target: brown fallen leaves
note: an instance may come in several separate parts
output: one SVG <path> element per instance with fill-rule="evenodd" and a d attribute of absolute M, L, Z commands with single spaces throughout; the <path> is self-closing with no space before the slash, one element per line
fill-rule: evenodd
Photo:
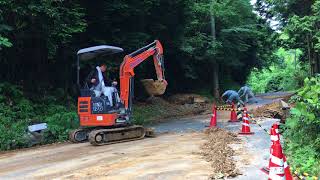
<path fill-rule="evenodd" d="M 206 161 L 210 162 L 213 170 L 213 174 L 211 175 L 210 179 L 218 179 L 226 177 L 234 177 L 240 174 L 236 167 L 236 166 L 232 157 L 234 154 L 234 150 L 228 145 L 235 143 L 240 140 L 236 137 L 237 135 L 220 128 L 213 127 L 206 130 L 205 132 L 207 141 L 202 145 L 200 153 Z"/>

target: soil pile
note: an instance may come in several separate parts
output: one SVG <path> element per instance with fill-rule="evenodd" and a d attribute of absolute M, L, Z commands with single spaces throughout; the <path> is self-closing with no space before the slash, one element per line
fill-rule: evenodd
<path fill-rule="evenodd" d="M 282 118 L 284 115 L 284 113 L 281 108 L 280 103 L 281 102 L 277 101 L 270 104 L 265 105 L 261 107 L 259 107 L 252 112 L 255 117 L 273 118 L 282 119 Z"/>
<path fill-rule="evenodd" d="M 211 105 L 207 103 L 200 103 L 186 104 L 180 105 L 182 104 L 176 104 L 166 100 L 160 97 L 151 97 L 144 103 L 140 102 L 135 104 L 141 107 L 146 107 L 143 109 L 147 109 L 149 108 L 153 109 L 157 109 L 157 113 L 153 114 L 152 118 L 147 120 L 157 122 L 164 121 L 169 118 L 175 118 L 192 115 L 209 114 L 211 109 Z"/>
<path fill-rule="evenodd" d="M 170 96 L 168 99 L 169 102 L 176 104 L 186 104 L 203 103 L 208 103 L 209 101 L 209 99 L 200 95 L 196 94 L 177 94 Z"/>
<path fill-rule="evenodd" d="M 205 131 L 207 142 L 202 145 L 200 153 L 208 162 L 210 162 L 213 169 L 213 173 L 209 179 L 219 179 L 227 177 L 234 177 L 240 174 L 236 167 L 232 157 L 234 154 L 234 150 L 228 145 L 241 141 L 237 137 L 237 135 L 220 128 L 213 127 Z"/>
<path fill-rule="evenodd" d="M 167 85 L 165 82 L 151 79 L 144 79 L 140 81 L 142 82 L 142 84 L 145 88 L 147 92 L 150 96 L 159 95 L 165 94 L 164 93 L 166 89 Z"/>

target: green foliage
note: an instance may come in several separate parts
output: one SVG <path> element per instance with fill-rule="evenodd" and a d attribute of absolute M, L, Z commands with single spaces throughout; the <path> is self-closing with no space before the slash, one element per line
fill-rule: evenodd
<path fill-rule="evenodd" d="M 256 25 L 257 22 L 255 16 L 252 11 L 252 7 L 248 1 L 240 0 L 242 1 L 213 1 L 204 0 L 191 2 L 189 9 L 190 15 L 185 29 L 184 36 L 181 46 L 181 50 L 194 59 L 186 63 L 194 63 L 194 61 L 200 61 L 206 65 L 211 62 L 218 62 L 221 66 L 230 67 L 244 67 L 246 64 L 250 66 L 253 60 L 250 53 L 256 53 L 256 47 L 259 42 L 257 41 L 259 34 Z M 212 36 L 211 15 L 215 21 L 215 40 Z"/>
<path fill-rule="evenodd" d="M 32 86 L 35 77 L 37 77 L 39 83 L 47 83 L 50 76 L 55 78 L 71 79 L 69 73 L 73 63 L 68 58 L 72 59 L 75 57 L 68 57 L 70 52 L 75 53 L 71 45 L 74 41 L 73 37 L 81 32 L 85 31 L 87 25 L 84 18 L 84 9 L 80 6 L 79 1 L 56 1 L 46 0 L 36 1 L 38 0 L 22 1 L 0 0 L 0 47 L 5 47 L 0 52 L 0 63 L 1 79 L 12 82 L 22 81 L 27 85 Z M 60 82 L 58 79 L 54 82 Z"/>
<path fill-rule="evenodd" d="M 274 53 L 278 60 L 268 67 L 260 70 L 255 68 L 251 73 L 248 78 L 248 83 L 252 88 L 254 92 L 261 93 L 272 91 L 290 91 L 295 90 L 301 86 L 302 86 L 303 79 L 307 76 L 307 72 L 303 66 L 299 62 L 299 57 L 303 54 L 299 49 L 295 50 L 287 50 L 280 48 Z"/>
<path fill-rule="evenodd" d="M 19 43 L 23 42 L 23 39 L 19 40 L 13 38 L 12 34 L 19 35 L 24 35 L 24 33 L 38 33 L 36 34 L 31 34 L 31 36 L 36 36 L 43 39 L 47 42 L 47 46 L 49 53 L 49 55 L 53 55 L 60 44 L 68 42 L 71 38 L 74 33 L 84 32 L 86 24 L 82 18 L 84 15 L 83 10 L 76 1 L 72 3 L 65 1 L 56 1 L 46 0 L 38 1 L 18 2 L 14 2 L 10 0 L 3 0 L 1 3 L 2 9 L 0 15 L 2 20 L 8 24 L 0 24 L 0 25 L 10 27 L 10 32 L 7 33 L 11 38 L 16 40 L 18 44 Z M 10 18 L 14 12 L 15 18 Z M 9 42 L 7 42 L 7 46 L 10 46 Z M 0 30 L 1 33 L 1 27 Z"/>
<path fill-rule="evenodd" d="M 293 101 L 297 104 L 291 111 L 291 117 L 286 120 L 285 130 L 286 145 L 286 149 L 289 155 L 291 165 L 296 169 L 298 168 L 305 172 L 311 173 L 312 175 L 319 176 L 320 174 L 320 135 L 319 131 L 320 127 L 320 103 L 319 99 L 320 95 L 320 77 L 315 78 L 306 78 L 304 87 L 299 90 L 297 96 L 293 97 Z"/>
<path fill-rule="evenodd" d="M 35 123 L 46 122 L 48 125 L 45 135 L 46 142 L 45 143 L 65 140 L 67 139 L 69 130 L 78 126 L 77 119 L 77 115 L 74 106 L 69 108 L 62 106 L 58 98 L 54 98 L 47 96 L 39 99 L 39 97 L 35 100 L 27 99 L 21 89 L 21 87 L 7 83 L 0 83 L 0 150 L 6 150 L 30 146 L 27 133 L 27 126 Z"/>
<path fill-rule="evenodd" d="M 273 47 L 272 39 L 274 39 L 273 32 L 270 27 L 259 19 L 253 12 L 253 8 L 249 1 L 245 0 L 239 0 L 237 1 L 229 0 L 223 1 L 202 0 L 198 1 L 191 1 L 187 9 L 189 13 L 186 17 L 186 23 L 181 41 L 180 49 L 187 58 L 183 62 L 184 77 L 197 83 L 203 81 L 206 86 L 212 87 L 214 83 L 214 76 L 218 75 L 220 90 L 226 89 L 244 84 L 247 76 L 252 68 L 261 66 L 271 61 L 271 54 Z M 218 73 L 213 72 L 218 71 Z"/>
<path fill-rule="evenodd" d="M 12 44 L 9 40 L 8 38 L 2 37 L 0 34 L 0 48 L 2 46 L 7 47 L 11 47 L 12 45 Z"/>
<path fill-rule="evenodd" d="M 258 11 L 262 17 L 266 18 L 266 20 L 275 19 L 279 22 L 278 28 L 280 29 L 288 35 L 288 38 L 280 40 L 281 44 L 289 49 L 294 49 L 298 48 L 305 52 L 303 60 L 309 64 L 310 72 L 311 75 L 315 75 L 316 73 L 320 73 L 320 55 L 319 57 L 320 43 L 319 23 L 320 19 L 320 0 L 308 1 L 288 0 L 284 1 L 280 0 L 257 0 Z"/>
<path fill-rule="evenodd" d="M 163 107 L 158 106 L 154 106 L 148 105 L 150 106 L 134 106 L 133 109 L 133 123 L 141 125 L 151 123 L 151 121 L 154 117 L 155 115 L 159 115 L 160 112 L 161 114 L 161 109 L 163 109 Z"/>
<path fill-rule="evenodd" d="M 0 86 L 0 133 L 1 131 L 0 138 L 0 149 L 3 150 L 24 146 L 25 142 L 24 135 L 26 131 L 26 128 L 30 121 L 29 117 L 32 115 L 33 109 L 29 100 L 23 99 L 23 95 L 18 86 L 14 86 L 7 83 L 1 83 Z"/>
<path fill-rule="evenodd" d="M 77 127 L 78 127 L 78 123 L 75 123 L 78 121 L 78 117 L 75 111 L 68 112 L 68 110 L 64 107 L 57 108 L 53 106 L 52 109 L 55 109 L 55 113 L 52 115 L 47 116 L 44 120 L 44 122 L 48 123 L 48 130 L 45 137 L 48 142 L 63 141 L 68 140 L 68 135 L 69 131 Z"/>

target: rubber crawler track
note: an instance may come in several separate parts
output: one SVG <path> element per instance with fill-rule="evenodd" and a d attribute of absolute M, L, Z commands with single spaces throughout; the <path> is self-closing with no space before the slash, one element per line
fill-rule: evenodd
<path fill-rule="evenodd" d="M 93 131 L 89 133 L 89 141 L 91 144 L 96 146 L 105 145 L 123 142 L 132 141 L 142 139 L 144 138 L 146 133 L 144 127 L 135 125 L 133 126 L 120 128 L 110 129 L 103 129 L 93 130 Z M 101 141 L 97 141 L 96 139 L 97 135 L 101 135 L 102 139 Z"/>
<path fill-rule="evenodd" d="M 90 131 L 90 129 L 76 129 L 72 131 L 69 133 L 69 140 L 74 143 L 79 143 L 86 142 L 88 141 L 88 137 L 85 138 L 87 139 L 82 140 L 78 140 L 75 138 L 77 133 L 81 132 L 82 131 L 85 133 L 89 133 Z"/>

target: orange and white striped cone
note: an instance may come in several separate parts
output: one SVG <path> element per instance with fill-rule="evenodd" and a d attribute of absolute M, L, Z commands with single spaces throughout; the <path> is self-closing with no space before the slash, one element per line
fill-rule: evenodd
<path fill-rule="evenodd" d="M 247 112 L 247 108 L 244 108 L 243 119 L 242 117 L 243 122 L 242 123 L 242 128 L 240 133 L 239 131 L 239 134 L 244 135 L 251 135 L 255 133 L 253 132 L 251 132 L 250 129 L 249 116 Z"/>
<path fill-rule="evenodd" d="M 276 129 L 275 130 L 275 134 L 276 132 L 279 136 L 279 124 L 280 123 L 276 122 L 272 125 L 272 128 Z"/>
<path fill-rule="evenodd" d="M 291 174 L 290 168 L 287 162 L 285 154 L 283 153 L 284 169 L 285 175 L 285 179 L 288 180 L 292 180 L 293 178 Z M 279 122 L 275 122 L 277 123 L 274 123 L 272 127 L 274 128 L 274 135 L 275 133 L 277 137 L 274 137 L 275 141 L 274 143 L 280 143 L 280 139 L 279 126 Z"/>
<path fill-rule="evenodd" d="M 270 130 L 270 136 L 271 142 L 270 151 L 270 155 L 272 154 L 273 150 L 273 145 L 276 143 L 280 143 L 280 138 L 279 134 L 276 133 L 276 129 L 272 128 L 275 126 L 272 126 Z M 270 169 L 269 170 L 269 166 L 267 166 L 260 169 L 260 170 L 265 173 L 268 174 Z M 269 165 L 270 163 L 270 158 L 269 160 Z"/>
<path fill-rule="evenodd" d="M 217 125 L 217 114 L 216 107 L 217 106 L 213 105 L 212 113 L 209 127 L 211 128 L 212 127 L 216 127 Z"/>
<path fill-rule="evenodd" d="M 283 157 L 284 161 L 284 165 L 285 179 L 288 180 L 293 180 L 293 178 L 291 174 L 290 168 L 286 160 L 286 156 L 284 155 Z"/>
<path fill-rule="evenodd" d="M 285 180 L 284 164 L 283 157 L 283 153 L 282 148 L 280 143 L 275 143 L 273 146 L 273 151 L 270 158 L 269 169 L 270 167 L 269 176 L 268 180 Z"/>
<path fill-rule="evenodd" d="M 234 103 L 232 101 L 232 109 L 230 114 L 230 118 L 229 122 L 239 122 L 239 119 L 238 121 L 237 116 Z"/>

